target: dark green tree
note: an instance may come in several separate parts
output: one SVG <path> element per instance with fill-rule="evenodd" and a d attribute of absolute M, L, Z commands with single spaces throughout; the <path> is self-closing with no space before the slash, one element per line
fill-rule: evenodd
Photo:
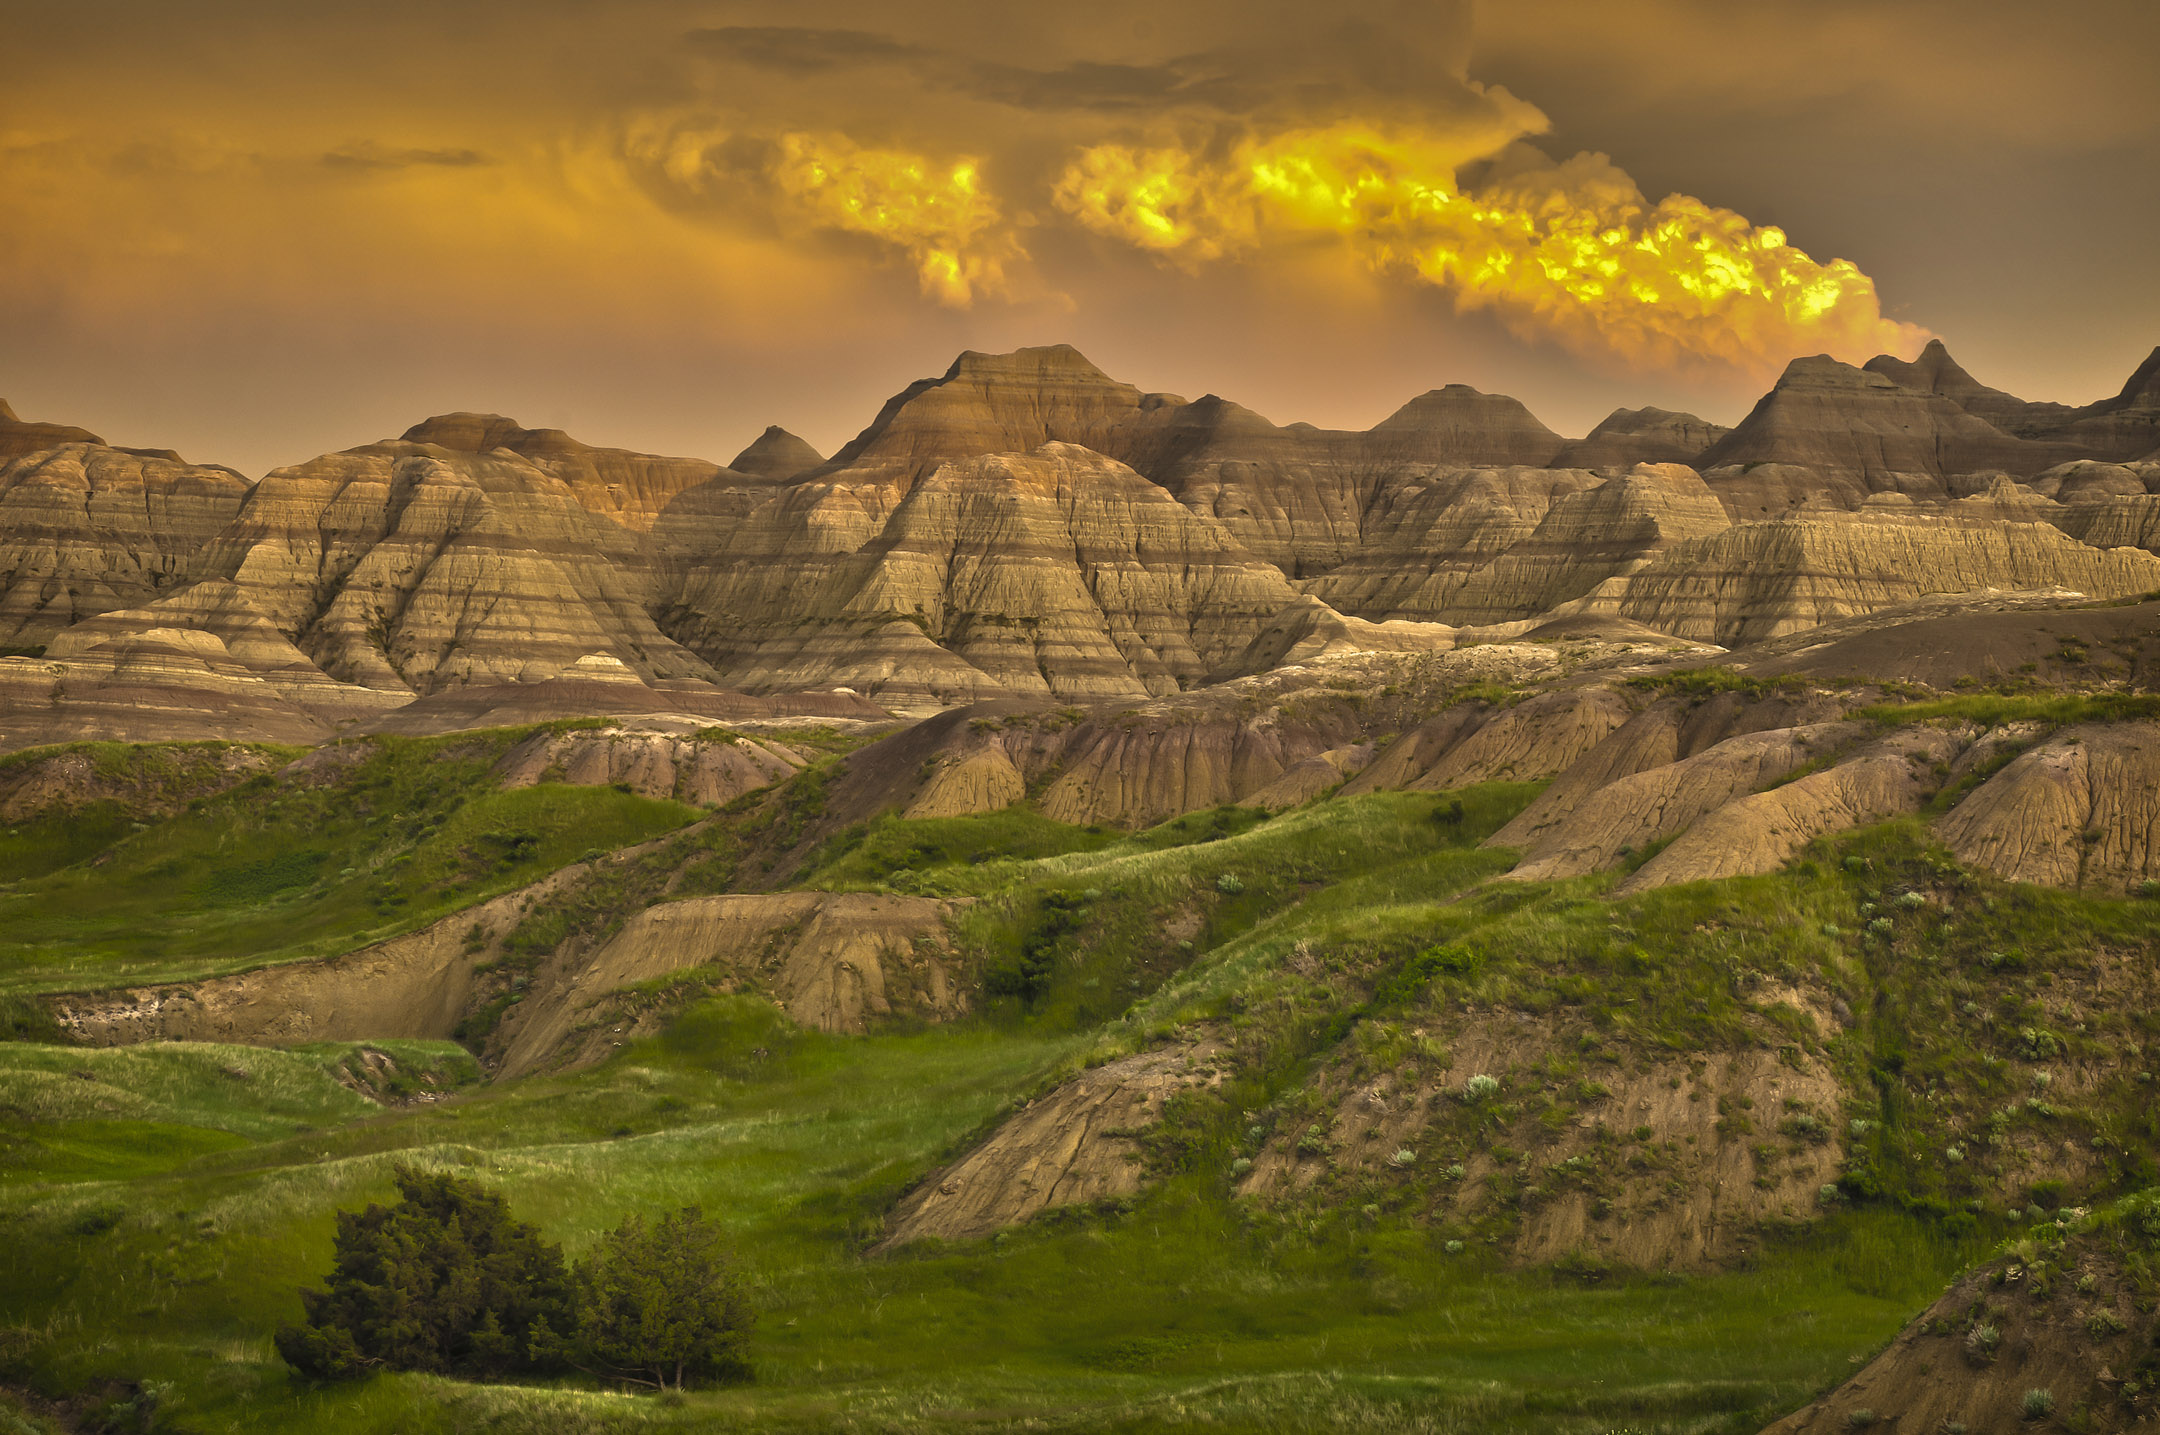
<path fill-rule="evenodd" d="M 649 1224 L 635 1214 L 600 1241 L 573 1271 L 574 1330 L 570 1341 L 573 1362 L 589 1373 L 661 1388 L 681 1388 L 686 1382 L 741 1377 L 748 1372 L 741 1357 L 753 1318 L 720 1229 L 694 1206 Z"/>
<path fill-rule="evenodd" d="M 569 1322 L 568 1278 L 559 1246 L 544 1241 L 535 1227 L 513 1219 L 501 1195 L 472 1180 L 400 1166 L 393 1175 L 402 1197 L 398 1205 L 338 1213 L 334 1267 L 324 1290 L 301 1290 L 306 1324 L 281 1326 L 275 1340 L 282 1358 L 305 1375 L 342 1379 L 380 1368 L 428 1371 L 476 1378 L 560 1367 L 560 1332 Z"/>

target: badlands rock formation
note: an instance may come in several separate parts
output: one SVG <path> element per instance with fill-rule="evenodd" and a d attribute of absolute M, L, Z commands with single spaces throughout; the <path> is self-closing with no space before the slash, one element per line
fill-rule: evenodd
<path fill-rule="evenodd" d="M 1736 429 L 1657 409 L 1621 410 L 1571 444 L 1513 400 L 1453 384 L 1425 393 L 1363 433 L 1279 424 L 1212 394 L 1193 402 L 1115 381 L 1067 346 L 961 356 L 944 374 L 908 386 L 829 462 L 785 430 L 769 429 L 727 465 L 602 448 L 491 414 L 445 413 L 380 442 L 247 480 L 161 454 L 108 447 L 83 431 L 0 418 L 0 648 L 34 653 L 88 620 L 123 615 L 62 643 L 99 674 L 112 732 L 197 731 L 174 713 L 237 707 L 219 663 L 234 664 L 332 730 L 384 705 L 471 687 L 537 684 L 599 654 L 659 694 L 854 692 L 915 713 L 1003 696 L 1129 702 L 1349 651 L 1434 651 L 1563 619 L 1623 624 L 1693 642 L 1750 643 L 1938 594 L 2033 590 L 2110 598 L 2160 588 L 2150 556 L 2160 539 L 2160 358 L 2143 364 L 2117 395 L 2080 408 L 2024 403 L 1977 382 L 1936 345 L 1914 362 L 1799 359 Z M 20 730 L 63 731 L 80 699 L 17 670 L 0 676 Z M 216 649 L 144 636 L 167 627 L 215 637 Z"/>

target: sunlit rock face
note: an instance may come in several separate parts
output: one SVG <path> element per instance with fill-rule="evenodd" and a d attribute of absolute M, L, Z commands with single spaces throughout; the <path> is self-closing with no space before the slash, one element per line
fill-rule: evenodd
<path fill-rule="evenodd" d="M 503 448 L 562 481 L 581 507 L 636 531 L 649 530 L 657 514 L 678 494 L 719 477 L 726 471 L 706 460 L 662 457 L 587 445 L 558 429 L 529 430 L 497 415 L 455 413 L 431 418 L 405 432 L 402 442 L 436 446 L 458 453 L 481 455 Z"/>
<path fill-rule="evenodd" d="M 377 688 L 422 692 L 461 683 L 545 678 L 590 653 L 610 653 L 645 678 L 709 677 L 709 668 L 661 634 L 646 610 L 653 593 L 644 550 L 630 530 L 589 510 L 565 481 L 499 447 L 479 455 L 425 443 L 374 444 L 276 471 L 263 479 L 209 552 L 208 567 L 224 576 L 331 676 Z"/>
<path fill-rule="evenodd" d="M 2147 362 L 2114 398 L 2080 409 L 2027 404 L 1978 383 L 1938 347 L 1864 368 L 1800 359 L 1735 430 L 1657 409 L 1620 410 L 1575 442 L 1556 436 L 1515 400 L 1456 385 L 1428 391 L 1363 433 L 1280 424 L 1213 394 L 1192 402 L 1117 382 L 1067 346 L 961 356 L 943 375 L 908 386 L 830 461 L 787 431 L 770 428 L 727 465 L 602 448 L 492 414 L 444 413 L 386 441 L 276 471 L 259 481 L 0 414 L 0 445 L 45 444 L 0 466 L 0 645 L 28 653 L 55 643 L 104 698 L 142 673 L 145 712 L 228 688 L 329 724 L 467 685 L 546 683 L 578 663 L 610 662 L 644 695 L 622 710 L 707 712 L 716 682 L 763 695 L 847 690 L 911 711 L 1002 697 L 1137 700 L 1347 652 L 1439 652 L 1555 622 L 1724 645 L 1761 641 L 1934 594 L 2035 589 L 2104 597 L 2160 589 L 2160 463 L 2103 453 L 2140 446 L 2160 405 L 2160 361 Z M 204 635 L 217 651 L 172 646 L 171 632 Z"/>
<path fill-rule="evenodd" d="M 1299 596 L 1279 572 L 1130 468 L 1076 445 L 1052 442 L 1029 454 L 998 455 L 941 465 L 897 497 L 891 485 L 854 483 L 846 472 L 777 491 L 736 522 L 730 543 L 694 566 L 684 581 L 677 634 L 713 661 L 724 681 L 755 690 L 838 682 L 866 693 L 962 700 L 1002 692 L 1078 697 L 1143 695 L 1176 690 L 1244 649 L 1267 619 Z"/>
<path fill-rule="evenodd" d="M 191 465 L 173 458 L 71 440 L 16 456 L 0 466 L 0 647 L 40 647 L 75 621 L 155 599 L 205 575 L 204 549 L 238 512 L 248 492 L 248 483 L 228 470 Z M 0 445 L 9 437 L 0 424 Z"/>

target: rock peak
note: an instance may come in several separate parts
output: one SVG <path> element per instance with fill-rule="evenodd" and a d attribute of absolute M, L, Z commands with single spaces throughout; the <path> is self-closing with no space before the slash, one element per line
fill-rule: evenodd
<path fill-rule="evenodd" d="M 811 444 L 789 431 L 775 425 L 767 427 L 761 435 L 730 461 L 728 467 L 738 472 L 776 480 L 790 479 L 819 468 L 825 459 Z"/>
<path fill-rule="evenodd" d="M 16 413 L 4 398 L 0 398 L 0 422 L 19 423 L 20 421 Z"/>
<path fill-rule="evenodd" d="M 972 350 L 963 351 L 953 362 L 944 376 L 947 381 L 960 378 L 1047 379 L 1115 384 L 1113 380 L 1071 345 L 1061 343 L 1046 346 L 1024 347 L 1005 353 L 989 353 Z"/>
<path fill-rule="evenodd" d="M 2107 403 L 2114 408 L 2160 406 L 2160 346 L 2156 346 L 2152 352 L 2133 372 L 2118 395 Z"/>

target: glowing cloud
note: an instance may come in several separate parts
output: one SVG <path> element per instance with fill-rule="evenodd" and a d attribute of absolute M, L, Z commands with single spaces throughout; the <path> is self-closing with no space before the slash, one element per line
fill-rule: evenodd
<path fill-rule="evenodd" d="M 996 201 L 983 187 L 978 161 L 970 157 L 941 161 L 910 152 L 859 147 L 843 137 L 792 133 L 781 137 L 771 174 L 774 184 L 815 223 L 841 231 L 871 236 L 904 252 L 917 270 L 924 292 L 949 305 L 966 307 L 979 292 L 1004 292 L 1007 264 L 1021 254 Z"/>
<path fill-rule="evenodd" d="M 1333 236 L 1376 271 L 1408 275 L 1451 291 L 1460 310 L 1493 308 L 1518 332 L 1554 336 L 1573 349 L 1668 367 L 1710 364 L 1769 371 L 1796 354 L 1821 351 L 1852 357 L 1913 350 L 1925 331 L 1884 319 L 1872 280 L 1846 260 L 1819 262 L 1788 242 L 1784 232 L 1681 194 L 1650 204 L 1630 177 L 1601 155 L 1583 154 L 1558 165 L 1526 146 L 1509 147 L 1473 191 L 1457 185 L 1457 169 L 1480 155 L 1474 142 L 1340 125 L 1247 138 L 1217 157 L 1174 144 L 1142 148 L 1111 144 L 1084 149 L 1066 168 L 1055 186 L 1055 203 L 1090 229 L 1187 266 L 1253 252 L 1272 240 Z"/>

